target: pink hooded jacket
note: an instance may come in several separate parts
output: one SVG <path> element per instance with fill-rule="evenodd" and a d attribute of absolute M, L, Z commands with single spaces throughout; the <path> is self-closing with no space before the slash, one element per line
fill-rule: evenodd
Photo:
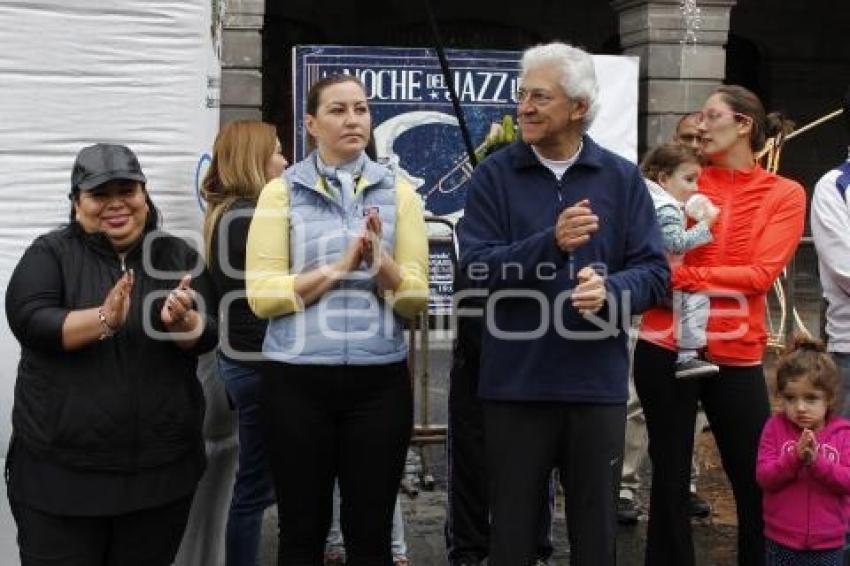
<path fill-rule="evenodd" d="M 789 548 L 801 550 L 832 549 L 842 547 L 848 527 L 850 495 L 850 421 L 840 417 L 829 417 L 824 427 L 816 433 L 817 449 L 815 460 L 808 467 L 797 456 L 796 445 L 802 430 L 781 414 L 776 414 L 769 419 L 763 430 L 759 448 L 756 475 L 763 492 L 763 508 L 766 537 Z"/>

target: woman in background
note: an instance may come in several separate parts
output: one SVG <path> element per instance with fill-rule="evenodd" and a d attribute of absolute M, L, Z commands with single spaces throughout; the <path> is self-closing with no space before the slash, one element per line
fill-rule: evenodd
<path fill-rule="evenodd" d="M 237 411 L 239 452 L 236 476 L 226 530 L 226 566 L 257 566 L 263 511 L 275 501 L 270 468 L 262 437 L 259 415 L 260 377 L 260 360 L 267 322 L 257 318 L 249 308 L 245 295 L 245 253 L 248 231 L 259 194 L 266 183 L 280 177 L 287 165 L 274 126 L 258 121 L 233 121 L 221 128 L 214 144 L 212 161 L 202 184 L 202 193 L 207 203 L 204 227 L 207 263 L 219 298 L 221 311 L 220 325 L 221 331 L 218 368 L 230 401 Z"/>

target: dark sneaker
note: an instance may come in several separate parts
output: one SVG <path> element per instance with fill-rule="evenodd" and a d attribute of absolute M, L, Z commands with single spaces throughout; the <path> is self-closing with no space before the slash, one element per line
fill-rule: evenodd
<path fill-rule="evenodd" d="M 675 378 L 680 379 L 697 379 L 705 377 L 709 377 L 715 375 L 719 372 L 719 367 L 716 365 L 698 358 L 692 358 L 676 364 Z"/>
<path fill-rule="evenodd" d="M 621 525 L 635 525 L 638 521 L 638 512 L 632 500 L 624 497 L 619 497 L 617 504 L 617 522 Z"/>
<path fill-rule="evenodd" d="M 711 505 L 696 493 L 690 491 L 689 500 L 689 510 L 691 517 L 698 518 L 707 518 L 711 513 Z"/>

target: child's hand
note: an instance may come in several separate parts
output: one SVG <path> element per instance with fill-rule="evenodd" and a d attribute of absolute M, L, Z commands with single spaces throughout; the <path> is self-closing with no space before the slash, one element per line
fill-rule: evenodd
<path fill-rule="evenodd" d="M 696 193 L 689 198 L 685 205 L 685 211 L 688 216 L 697 222 L 704 221 L 710 226 L 713 225 L 719 215 L 719 210 L 704 194 Z"/>
<path fill-rule="evenodd" d="M 804 429 L 801 434 L 796 446 L 797 453 L 798 457 L 802 460 L 805 465 L 810 465 L 814 460 L 816 452 L 816 442 L 814 433 L 809 429 Z"/>
<path fill-rule="evenodd" d="M 705 221 L 709 227 L 713 226 L 720 214 L 720 209 L 716 206 L 710 203 L 709 203 L 706 209 L 704 216 Z"/>

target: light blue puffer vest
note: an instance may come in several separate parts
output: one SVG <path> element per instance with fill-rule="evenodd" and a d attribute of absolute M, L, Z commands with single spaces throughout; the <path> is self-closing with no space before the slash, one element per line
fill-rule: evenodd
<path fill-rule="evenodd" d="M 303 311 L 272 319 L 268 326 L 262 350 L 267 357 L 288 363 L 311 365 L 373 365 L 395 363 L 407 358 L 407 347 L 404 340 L 402 319 L 377 295 L 375 282 L 363 265 Z M 305 272 L 336 261 L 364 228 L 368 211 L 376 206 L 382 223 L 382 246 L 391 256 L 394 248 L 397 209 L 396 200 L 396 176 L 386 167 L 366 159 L 353 199 L 342 198 L 338 203 L 322 190 L 324 181 L 317 172 L 315 152 L 287 170 L 284 175 L 289 192 L 290 208 L 290 268 L 292 273 Z"/>

